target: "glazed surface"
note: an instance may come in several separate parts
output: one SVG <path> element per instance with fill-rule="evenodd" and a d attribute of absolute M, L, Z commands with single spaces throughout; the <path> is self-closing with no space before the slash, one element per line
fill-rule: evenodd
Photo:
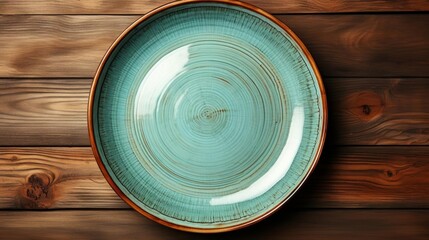
<path fill-rule="evenodd" d="M 155 15 L 143 22 L 128 34 L 111 54 L 100 76 L 94 99 L 94 133 L 101 160 L 113 181 L 128 198 L 146 212 L 162 220 L 183 226 L 207 229 L 239 225 L 257 218 L 274 208 L 288 198 L 301 182 L 312 165 L 317 153 L 322 133 L 322 100 L 317 78 L 308 60 L 298 45 L 284 30 L 268 19 L 244 8 L 218 3 L 197 3 L 170 8 Z"/>

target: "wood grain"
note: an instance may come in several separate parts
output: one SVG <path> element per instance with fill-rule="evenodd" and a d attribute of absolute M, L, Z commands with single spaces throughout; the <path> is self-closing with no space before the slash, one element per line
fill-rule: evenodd
<path fill-rule="evenodd" d="M 58 211 L 40 212 L 4 211 L 0 212 L 0 235 L 6 239 L 74 239 L 134 239 L 138 238 L 147 239 L 239 239 L 269 239 L 273 240 L 289 238 L 294 239 L 316 239 L 320 240 L 329 239 L 369 239 L 405 239 L 421 240 L 429 238 L 429 229 L 427 224 L 429 220 L 429 210 L 312 210 L 290 211 L 282 210 L 262 222 L 245 229 L 233 232 L 208 235 L 182 232 L 164 227 L 145 218 L 130 210 L 114 211 L 105 210 L 101 211 Z"/>
<path fill-rule="evenodd" d="M 0 16 L 0 51 L 2 54 L 0 61 L 0 77 L 12 76 L 15 77 L 53 77 L 57 76 L 72 77 L 77 77 L 81 76 L 92 77 L 102 57 L 116 37 L 129 25 L 139 17 L 137 16 L 24 16 Z"/>
<path fill-rule="evenodd" d="M 321 159 L 313 174 L 291 203 L 292 206 L 334 208 L 429 208 L 429 147 L 424 146 L 416 147 L 398 146 L 338 147 L 330 146 L 325 148 Z"/>
<path fill-rule="evenodd" d="M 113 191 L 108 184 L 102 175 L 95 161 L 90 148 L 0 148 L 0 208 L 31 209 L 66 208 L 120 208 L 127 207 Z"/>
<path fill-rule="evenodd" d="M 386 14 L 382 15 L 333 15 L 277 16 L 285 23 L 302 39 L 315 59 L 318 66 L 323 76 L 348 77 L 402 77 L 407 76 L 424 77 L 429 76 L 429 43 L 429 29 L 427 25 L 429 18 L 429 14 L 397 15 Z"/>
<path fill-rule="evenodd" d="M 309 180 L 287 206 L 294 208 L 308 207 L 315 208 L 357 208 L 361 207 L 372 208 L 414 208 L 418 207 L 429 208 L 429 147 L 339 147 L 325 150 L 324 154 L 316 170 Z M 98 208 L 127 208 L 106 183 L 94 159 L 90 148 L 43 148 L 0 148 L 0 209 L 43 209 Z"/>
<path fill-rule="evenodd" d="M 154 0 L 150 1 L 128 0 L 123 0 L 119 2 L 113 1 L 93 0 L 89 1 L 69 0 L 49 0 L 41 0 L 37 1 L 25 0 L 16 1 L 10 0 L 0 0 L 0 5 L 4 7 L 0 13 L 7 14 L 143 14 L 155 8 L 173 0 Z M 405 0 L 399 1 L 377 0 L 370 1 L 364 0 L 355 1 L 337 0 L 322 1 L 322 0 L 264 0 L 247 0 L 246 2 L 262 8 L 271 13 L 328 13 L 351 12 L 382 12 L 387 11 L 391 12 L 416 11 L 429 11 L 429 3 L 424 0 Z"/>
<path fill-rule="evenodd" d="M 373 14 L 350 14 L 348 15 L 278 15 L 280 19 L 290 26 L 306 44 L 313 55 L 324 76 L 347 77 L 420 77 L 429 76 L 428 60 L 429 50 L 429 29 L 426 24 L 429 20 L 429 14 L 406 14 L 402 15 L 388 14 L 379 15 Z M 0 77 L 92 77 L 104 53 L 117 36 L 139 16 L 62 15 L 58 16 L 30 15 L 2 15 L 0 19 L 0 51 L 3 55 L 0 59 Z"/>
<path fill-rule="evenodd" d="M 347 145 L 429 145 L 429 78 L 423 78 L 416 79 L 408 78 L 406 79 L 336 78 L 334 79 L 326 79 L 325 82 L 329 105 L 329 115 L 328 140 L 336 144 Z"/>
<path fill-rule="evenodd" d="M 90 79 L 57 80 L 35 79 L 30 80 L 26 79 L 13 80 L 7 79 L 0 79 L 0 145 L 19 145 L 23 146 L 28 145 L 51 145 L 55 146 L 66 145 L 89 145 L 86 115 L 87 102 L 91 81 Z"/>
<path fill-rule="evenodd" d="M 386 79 L 362 78 L 328 78 L 324 80 L 327 92 L 329 109 L 328 144 L 334 145 L 429 145 L 429 99 L 426 95 L 429 91 L 429 79 L 425 78 Z M 89 146 L 86 118 L 87 99 L 92 79 L 0 79 L 0 133 L 0 146 Z"/>

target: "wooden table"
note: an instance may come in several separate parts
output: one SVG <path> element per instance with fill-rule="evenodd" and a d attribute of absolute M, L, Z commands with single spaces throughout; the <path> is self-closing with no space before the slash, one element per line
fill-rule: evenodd
<path fill-rule="evenodd" d="M 379 0 L 366 1 L 328 0 L 249 0 L 254 4 L 274 14 L 296 32 L 312 53 L 322 73 L 327 91 L 329 107 L 329 127 L 327 143 L 321 160 L 314 173 L 296 196 L 277 213 L 260 223 L 249 228 L 230 233 L 210 235 L 191 234 L 166 228 L 150 221 L 131 210 L 115 195 L 102 176 L 90 150 L 86 124 L 87 99 L 92 78 L 99 62 L 110 44 L 131 23 L 149 10 L 167 2 L 162 0 L 145 1 L 139 0 L 112 1 L 90 0 L 0 0 L 0 209 L 0 239 L 134 239 L 381 239 L 429 239 L 429 13 L 429 0 L 405 0 L 401 1 Z"/>

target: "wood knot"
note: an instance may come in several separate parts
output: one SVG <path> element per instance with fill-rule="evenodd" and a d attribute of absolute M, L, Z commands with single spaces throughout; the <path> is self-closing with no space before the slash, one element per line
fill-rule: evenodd
<path fill-rule="evenodd" d="M 384 102 L 381 95 L 374 92 L 368 91 L 356 93 L 347 97 L 346 104 L 344 107 L 348 107 L 350 112 L 355 116 L 365 121 L 371 121 L 376 119 L 381 116 L 384 108 Z"/>
<path fill-rule="evenodd" d="M 362 109 L 364 114 L 369 115 L 370 115 L 371 111 L 371 109 L 369 105 L 365 104 L 366 105 L 362 105 Z"/>
<path fill-rule="evenodd" d="M 17 204 L 20 207 L 28 209 L 39 209 L 48 208 L 52 205 L 54 197 L 54 193 L 53 188 L 49 175 L 41 173 L 36 173 L 38 174 L 33 174 L 28 177 L 26 183 L 21 187 L 18 195 Z"/>
<path fill-rule="evenodd" d="M 387 170 L 386 172 L 386 176 L 390 178 L 391 177 L 394 175 L 392 171 L 391 170 Z"/>

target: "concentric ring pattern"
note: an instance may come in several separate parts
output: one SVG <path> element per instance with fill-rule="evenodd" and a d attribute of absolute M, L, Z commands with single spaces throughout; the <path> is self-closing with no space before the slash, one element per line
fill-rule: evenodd
<path fill-rule="evenodd" d="M 145 212 L 163 221 L 187 228 L 202 229 L 216 229 L 237 226 L 258 218 L 275 208 L 292 194 L 314 164 L 323 137 L 322 131 L 324 118 L 322 92 L 314 69 L 301 48 L 286 31 L 264 16 L 242 7 L 220 2 L 198 2 L 170 7 L 151 16 L 131 30 L 113 50 L 102 69 L 95 89 L 92 115 L 95 143 L 103 166 L 114 183 L 126 197 Z"/>

